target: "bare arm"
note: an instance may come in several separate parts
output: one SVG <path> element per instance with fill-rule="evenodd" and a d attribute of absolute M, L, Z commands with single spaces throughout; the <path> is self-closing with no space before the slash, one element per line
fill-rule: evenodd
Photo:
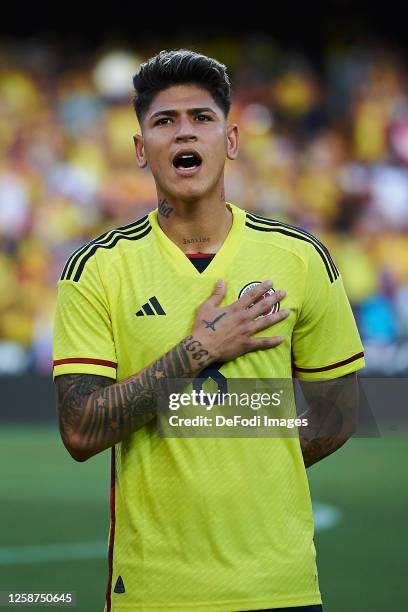
<path fill-rule="evenodd" d="M 300 441 L 304 462 L 306 468 L 326 457 L 340 448 L 353 434 L 356 428 L 358 411 L 358 381 L 357 376 L 354 372 L 348 375 L 333 380 L 321 381 L 300 381 L 301 388 L 309 407 L 308 412 L 304 415 L 308 418 L 309 426 L 300 431 Z"/>
<path fill-rule="evenodd" d="M 207 365 L 210 357 L 199 342 L 191 344 L 194 337 L 190 336 L 182 341 L 162 357 L 139 373 L 117 384 L 112 384 L 112 380 L 106 377 L 86 374 L 69 374 L 56 377 L 57 393 L 57 402 L 61 436 L 67 448 L 75 459 L 82 461 L 115 444 L 151 420 L 156 414 L 158 395 L 157 382 L 164 378 L 185 378 L 192 377 Z M 202 358 L 196 359 L 197 354 Z"/>
<path fill-rule="evenodd" d="M 281 343 L 282 339 L 275 337 L 253 337 L 255 333 L 278 322 L 289 314 L 285 310 L 260 318 L 259 315 L 269 311 L 273 304 L 285 297 L 277 293 L 252 305 L 269 287 L 270 283 L 264 283 L 229 306 L 218 308 L 225 291 L 225 284 L 217 286 L 215 291 L 199 308 L 192 333 L 159 359 L 138 373 L 121 382 L 112 384 L 111 379 L 100 376 L 77 374 L 60 375 L 56 378 L 57 392 L 57 403 L 61 436 L 71 455 L 78 461 L 83 461 L 122 440 L 154 418 L 157 413 L 159 394 L 158 381 L 162 385 L 165 380 L 192 378 L 214 361 L 227 361 L 249 351 L 270 348 Z"/>

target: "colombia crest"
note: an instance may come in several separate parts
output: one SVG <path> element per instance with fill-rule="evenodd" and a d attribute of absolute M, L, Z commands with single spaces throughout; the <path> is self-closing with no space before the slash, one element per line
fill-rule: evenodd
<path fill-rule="evenodd" d="M 253 288 L 261 284 L 261 281 L 252 281 L 244 286 L 240 291 L 238 297 L 240 298 L 247 293 Z M 260 297 L 253 303 L 248 307 L 250 307 L 257 303 L 261 300 L 265 298 L 269 295 L 271 295 L 276 292 L 272 287 Z M 280 304 L 279 301 L 271 307 L 270 311 L 260 316 L 263 317 L 278 312 Z"/>

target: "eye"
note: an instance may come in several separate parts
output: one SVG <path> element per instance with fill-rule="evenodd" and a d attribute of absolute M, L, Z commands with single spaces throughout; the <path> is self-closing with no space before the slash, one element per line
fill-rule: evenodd
<path fill-rule="evenodd" d="M 206 120 L 210 121 L 212 120 L 210 116 L 201 114 L 196 116 L 198 117 L 197 118 L 201 117 L 206 119 Z"/>
<path fill-rule="evenodd" d="M 168 117 L 164 117 L 162 118 L 157 121 L 156 121 L 154 125 L 162 125 L 162 121 L 170 120 L 170 118 Z"/>

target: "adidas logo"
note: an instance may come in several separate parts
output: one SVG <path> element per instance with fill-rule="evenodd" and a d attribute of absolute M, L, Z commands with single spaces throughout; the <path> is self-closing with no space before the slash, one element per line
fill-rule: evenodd
<path fill-rule="evenodd" d="M 159 302 L 155 296 L 152 296 L 148 301 L 148 302 L 143 305 L 141 309 L 134 314 L 139 317 L 144 316 L 164 315 L 166 314 Z"/>

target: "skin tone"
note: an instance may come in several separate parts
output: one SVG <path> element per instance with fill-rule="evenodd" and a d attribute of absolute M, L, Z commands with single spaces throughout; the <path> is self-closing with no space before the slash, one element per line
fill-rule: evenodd
<path fill-rule="evenodd" d="M 214 253 L 221 247 L 231 227 L 232 215 L 225 203 L 224 170 L 226 159 L 235 160 L 238 154 L 239 146 L 238 126 L 227 121 L 224 114 L 207 91 L 192 85 L 181 85 L 171 87 L 159 93 L 154 99 L 142 122 L 142 134 L 135 134 L 134 139 L 137 162 L 141 170 L 149 166 L 155 181 L 158 196 L 159 222 L 164 232 L 186 253 L 197 252 L 197 242 L 200 252 Z M 172 163 L 173 157 L 179 150 L 195 149 L 203 159 L 200 171 L 192 177 L 178 176 Z"/>
<path fill-rule="evenodd" d="M 308 406 L 307 416 L 309 423 L 309 427 L 299 431 L 300 443 L 305 466 L 309 467 L 339 449 L 356 432 L 358 417 L 358 381 L 356 371 L 345 376 L 325 381 L 299 381 L 301 389 Z"/>
<path fill-rule="evenodd" d="M 285 340 L 280 337 L 262 337 L 255 334 L 274 325 L 288 316 L 289 311 L 281 308 L 277 313 L 260 317 L 270 311 L 271 306 L 285 298 L 285 291 L 281 290 L 251 306 L 261 296 L 273 285 L 267 280 L 231 304 L 220 308 L 226 289 L 225 281 L 219 281 L 211 294 L 198 310 L 191 334 L 152 364 L 125 380 L 114 384 L 106 377 L 84 374 L 63 375 L 56 378 L 58 415 L 62 440 L 74 459 L 83 461 L 119 442 L 156 417 L 163 381 L 180 379 L 180 392 L 183 386 L 182 378 L 192 378 L 212 363 L 232 360 L 251 351 L 273 349 Z M 232 215 L 225 202 L 224 169 L 226 159 L 237 159 L 239 144 L 238 126 L 227 121 L 222 111 L 207 91 L 193 85 L 180 85 L 171 87 L 156 95 L 142 122 L 142 133 L 134 136 L 137 163 L 141 169 L 149 167 L 156 185 L 160 226 L 170 239 L 186 253 L 203 252 L 216 253 L 231 229 Z M 348 439 L 336 434 L 319 439 L 300 440 L 306 468 L 332 452 Z M 171 161 L 177 152 L 189 149 L 198 151 L 202 160 L 200 171 L 193 176 L 178 176 Z M 172 385 L 172 392 L 178 392 Z"/>

